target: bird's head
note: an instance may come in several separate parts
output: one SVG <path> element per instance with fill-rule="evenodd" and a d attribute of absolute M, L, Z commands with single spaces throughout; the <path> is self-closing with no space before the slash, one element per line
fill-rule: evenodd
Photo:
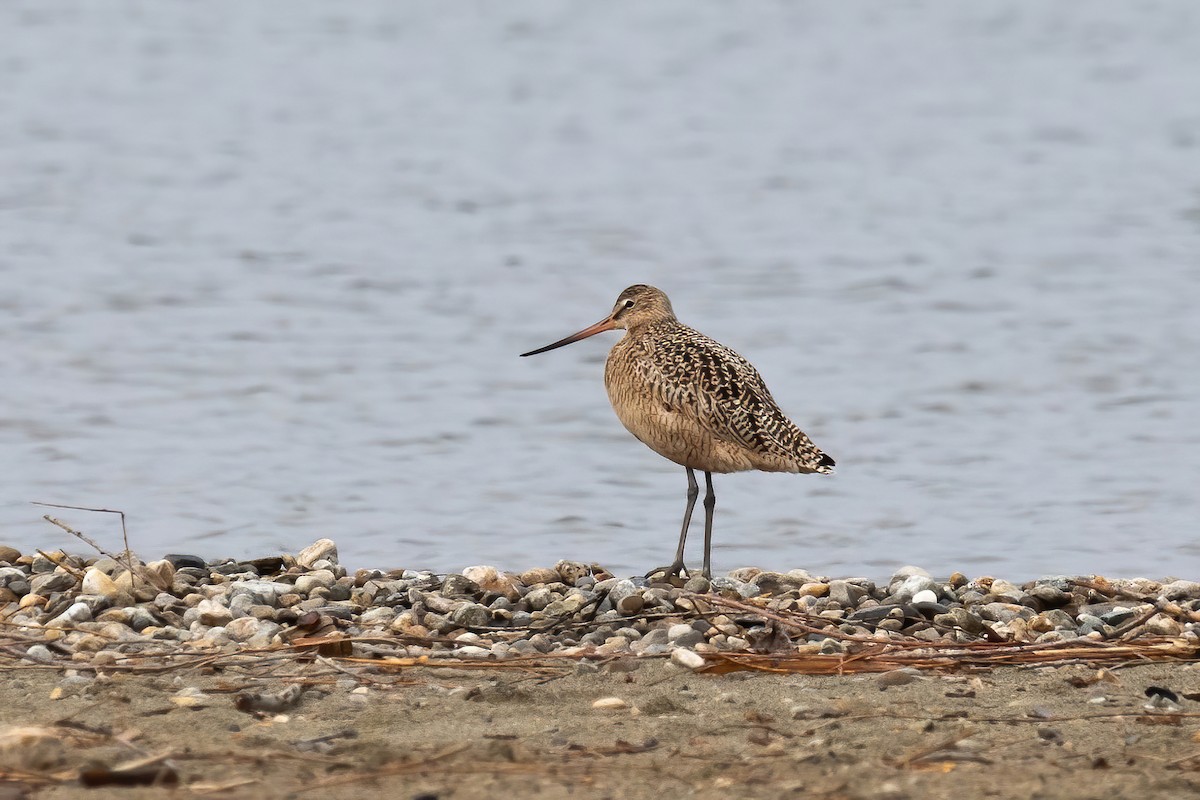
<path fill-rule="evenodd" d="M 593 325 L 554 343 L 520 355 L 525 356 L 534 355 L 564 346 L 605 331 L 620 329 L 630 330 L 645 325 L 675 318 L 671 304 L 665 293 L 655 287 L 639 284 L 628 287 L 619 295 L 610 315 Z"/>

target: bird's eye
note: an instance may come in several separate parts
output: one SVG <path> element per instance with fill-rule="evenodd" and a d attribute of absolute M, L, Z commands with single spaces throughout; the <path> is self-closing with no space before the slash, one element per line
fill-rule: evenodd
<path fill-rule="evenodd" d="M 635 301 L 632 299 L 626 299 L 623 304 L 624 309 L 631 309 L 635 305 Z"/>

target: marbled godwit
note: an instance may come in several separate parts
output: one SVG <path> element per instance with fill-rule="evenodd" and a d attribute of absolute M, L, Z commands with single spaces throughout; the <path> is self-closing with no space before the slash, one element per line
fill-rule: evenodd
<path fill-rule="evenodd" d="M 835 464 L 779 409 L 757 370 L 735 351 L 679 322 L 665 293 L 651 286 L 634 285 L 621 292 L 610 315 L 592 326 L 539 349 L 523 353 L 522 357 L 542 353 L 611 329 L 626 329 L 626 334 L 613 346 L 606 363 L 604 384 L 617 417 L 630 433 L 660 455 L 685 467 L 688 481 L 687 502 L 677 552 L 665 575 L 670 578 L 684 570 L 684 547 L 691 517 L 699 492 L 694 470 L 704 470 L 706 484 L 703 576 L 711 578 L 711 539 L 715 499 L 711 474 L 751 470 L 796 473 L 830 473 Z"/>

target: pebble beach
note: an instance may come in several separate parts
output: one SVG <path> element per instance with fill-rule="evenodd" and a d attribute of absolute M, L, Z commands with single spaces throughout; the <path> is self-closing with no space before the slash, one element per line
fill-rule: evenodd
<path fill-rule="evenodd" d="M 1143 636 L 1169 637 L 1200 645 L 1200 583 L 1192 581 L 1056 576 L 1018 585 L 999 578 L 953 575 L 937 578 L 917 567 L 903 567 L 886 584 L 860 578 L 834 579 L 795 569 L 783 573 L 746 567 L 718 577 L 664 580 L 609 575 L 601 566 L 568 561 L 513 574 L 491 566 L 471 566 L 446 576 L 425 571 L 360 569 L 350 574 L 338 561 L 336 543 L 325 538 L 296 554 L 241 561 L 212 561 L 181 554 L 149 562 L 0 548 L 0 617 L 9 633 L 29 643 L 23 657 L 44 663 L 64 659 L 97 667 L 119 662 L 127 654 L 270 648 L 324 635 L 389 639 L 390 643 L 351 644 L 365 656 L 498 659 L 554 653 L 602 658 L 668 656 L 695 668 L 717 654 L 756 652 L 840 654 L 860 645 L 903 641 L 947 645 L 984 641 L 1014 643 L 1099 642 Z M 755 614 L 757 610 L 804 620 L 802 628 L 782 628 Z"/>
<path fill-rule="evenodd" d="M 1002 760 L 986 753 L 1025 728 L 1003 758 L 1024 758 L 1043 785 L 1069 762 L 1138 776 L 1164 752 L 1197 726 L 1191 709 L 1200 616 L 1200 582 L 1061 575 L 1018 584 L 994 577 L 936 576 L 905 566 L 886 582 L 744 568 L 710 579 L 613 576 L 598 565 L 567 561 L 517 574 L 480 564 L 449 575 L 415 570 L 345 569 L 332 540 L 321 540 L 297 553 L 236 562 L 176 554 L 155 560 L 0 547 L 0 665 L 10 677 L 0 700 L 10 712 L 0 733 L 0 789 L 15 797 L 70 797 L 84 784 L 96 798 L 135 786 L 148 797 L 172 787 L 221 796 L 292 797 L 315 785 L 363 784 L 411 797 L 484 797 L 497 791 L 557 793 L 584 783 L 616 797 L 653 796 L 646 772 L 669 771 L 682 796 L 784 797 L 798 786 L 822 785 L 828 797 L 951 796 L 939 770 L 987 787 Z M 263 763 L 277 770 L 302 753 L 317 753 L 303 771 L 284 770 L 264 795 Z M 1192 763 L 1178 751 L 1166 782 L 1190 786 Z"/>

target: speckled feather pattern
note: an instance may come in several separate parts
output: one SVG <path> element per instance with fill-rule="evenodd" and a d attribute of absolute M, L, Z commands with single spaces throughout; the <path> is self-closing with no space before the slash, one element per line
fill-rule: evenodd
<path fill-rule="evenodd" d="M 686 467 L 720 473 L 749 470 L 801 473 L 831 473 L 834 463 L 778 407 L 757 370 L 740 354 L 676 320 L 666 295 L 651 287 L 635 286 L 623 293 L 617 307 L 627 296 L 635 298 L 639 306 L 657 306 L 656 313 L 641 312 L 642 322 L 631 318 L 627 333 L 612 349 L 606 363 L 605 384 L 617 417 L 631 433 L 660 455 Z"/>

